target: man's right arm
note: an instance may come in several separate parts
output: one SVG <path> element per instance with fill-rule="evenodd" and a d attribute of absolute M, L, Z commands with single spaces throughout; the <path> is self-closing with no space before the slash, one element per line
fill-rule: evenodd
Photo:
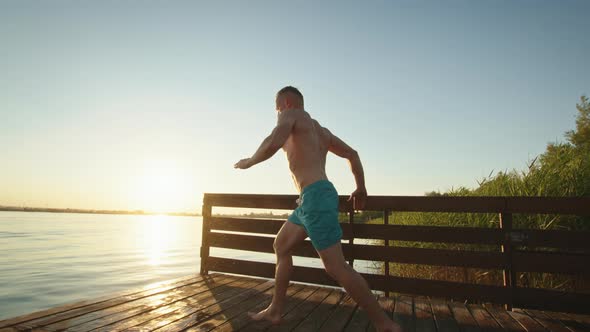
<path fill-rule="evenodd" d="M 329 142 L 329 151 L 339 156 L 348 160 L 352 172 L 354 176 L 357 188 L 351 195 L 350 199 L 355 199 L 355 209 L 360 209 L 364 208 L 367 193 L 365 185 L 364 171 L 358 152 L 352 148 L 347 144 L 335 135 L 334 135 L 326 128 L 324 128 L 328 134 L 330 139 Z"/>
<path fill-rule="evenodd" d="M 295 118 L 292 113 L 287 113 L 284 111 L 283 113 L 279 113 L 277 125 L 269 136 L 265 138 L 255 153 L 250 158 L 246 158 L 239 161 L 234 165 L 234 168 L 245 169 L 249 168 L 272 157 L 285 143 L 288 138 L 289 137 L 295 123 Z"/>

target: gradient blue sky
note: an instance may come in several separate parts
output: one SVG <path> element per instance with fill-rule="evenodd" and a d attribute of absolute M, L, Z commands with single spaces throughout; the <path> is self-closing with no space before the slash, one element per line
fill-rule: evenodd
<path fill-rule="evenodd" d="M 563 133 L 574 128 L 578 97 L 590 93 L 589 1 L 156 1 L 0 1 L 0 204 L 104 209 L 199 210 L 202 192 L 295 193 L 283 153 L 247 171 L 233 170 L 233 162 L 251 155 L 275 124 L 274 95 L 283 85 L 294 85 L 302 90 L 309 113 L 360 152 L 364 164 L 369 194 L 414 195 L 461 186 L 472 187 L 492 170 L 521 169 L 550 142 L 563 140 Z M 328 158 L 328 174 L 342 195 L 354 190 L 354 180 L 344 159 Z"/>

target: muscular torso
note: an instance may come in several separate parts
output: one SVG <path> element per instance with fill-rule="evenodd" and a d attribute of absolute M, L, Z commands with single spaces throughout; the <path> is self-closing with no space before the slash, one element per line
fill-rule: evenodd
<path fill-rule="evenodd" d="M 303 110 L 292 109 L 286 112 L 292 112 L 295 119 L 294 125 L 290 135 L 283 146 L 295 184 L 300 192 L 306 186 L 319 180 L 323 180 L 327 179 L 325 168 L 326 160 L 330 139 L 330 133 L 322 127 L 316 120 L 312 119 L 308 113 Z"/>

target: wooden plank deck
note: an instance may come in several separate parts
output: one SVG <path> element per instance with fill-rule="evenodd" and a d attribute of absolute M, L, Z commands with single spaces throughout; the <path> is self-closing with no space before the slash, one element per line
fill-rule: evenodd
<path fill-rule="evenodd" d="M 215 273 L 207 276 L 194 275 L 115 294 L 98 299 L 79 302 L 0 321 L 0 332 L 35 331 L 161 331 L 374 331 L 365 314 L 346 293 L 339 289 L 294 283 L 289 286 L 283 325 L 271 326 L 263 322 L 252 322 L 246 312 L 263 309 L 271 300 L 274 282 L 264 279 Z M 385 311 L 407 331 L 590 331 L 590 316 L 528 310 L 505 311 L 501 309 L 455 302 L 449 303 L 435 299 L 402 295 L 390 297 L 379 296 L 378 300 Z"/>

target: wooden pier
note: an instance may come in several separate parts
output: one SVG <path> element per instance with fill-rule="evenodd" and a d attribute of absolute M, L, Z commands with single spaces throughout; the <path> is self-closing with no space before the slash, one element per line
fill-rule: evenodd
<path fill-rule="evenodd" d="M 37 331 L 174 331 L 374 331 L 365 314 L 342 289 L 294 283 L 288 289 L 288 298 L 283 324 L 276 326 L 250 320 L 246 313 L 263 309 L 271 301 L 274 282 L 266 279 L 213 273 L 206 276 L 196 275 L 148 286 L 99 299 L 70 304 L 11 319 L 0 321 L 0 332 Z M 507 311 L 500 307 L 449 302 L 423 297 L 402 296 L 377 296 L 382 308 L 407 331 L 590 331 L 590 316 L 533 310 L 521 310 Z"/>
<path fill-rule="evenodd" d="M 556 289 L 535 288 L 519 282 L 519 277 L 528 273 L 554 273 L 570 275 L 586 282 L 590 275 L 590 231 L 520 229 L 513 226 L 513 214 L 538 214 L 565 215 L 590 216 L 590 197 L 571 198 L 521 197 L 417 197 L 373 196 L 368 198 L 366 209 L 383 212 L 384 225 L 354 223 L 354 212 L 344 196 L 340 198 L 340 210 L 348 214 L 348 223 L 341 224 L 344 233 L 342 246 L 346 260 L 352 265 L 355 259 L 374 261 L 383 265 L 383 274 L 363 274 L 383 309 L 407 331 L 590 331 L 590 294 Z M 372 331 L 365 314 L 352 300 L 322 269 L 305 266 L 294 266 L 283 323 L 277 326 L 251 321 L 246 313 L 260 311 L 270 303 L 273 291 L 274 264 L 236 259 L 212 254 L 211 247 L 272 253 L 274 236 L 284 221 L 213 216 L 213 207 L 276 209 L 294 209 L 296 196 L 276 195 L 204 194 L 200 274 L 152 285 L 102 298 L 62 306 L 18 317 L 0 321 L 0 332 L 33 331 L 258 331 Z M 502 273 L 503 280 L 494 285 L 398 276 L 389 270 L 390 263 L 485 269 Z M 400 212 L 466 213 L 497 214 L 498 228 L 397 225 L 388 222 L 391 211 Z M 442 249 L 394 246 L 399 241 L 471 245 L 464 249 Z M 309 240 L 293 251 L 294 256 L 318 258 Z M 355 239 L 373 240 L 377 244 L 357 243 Z"/>

